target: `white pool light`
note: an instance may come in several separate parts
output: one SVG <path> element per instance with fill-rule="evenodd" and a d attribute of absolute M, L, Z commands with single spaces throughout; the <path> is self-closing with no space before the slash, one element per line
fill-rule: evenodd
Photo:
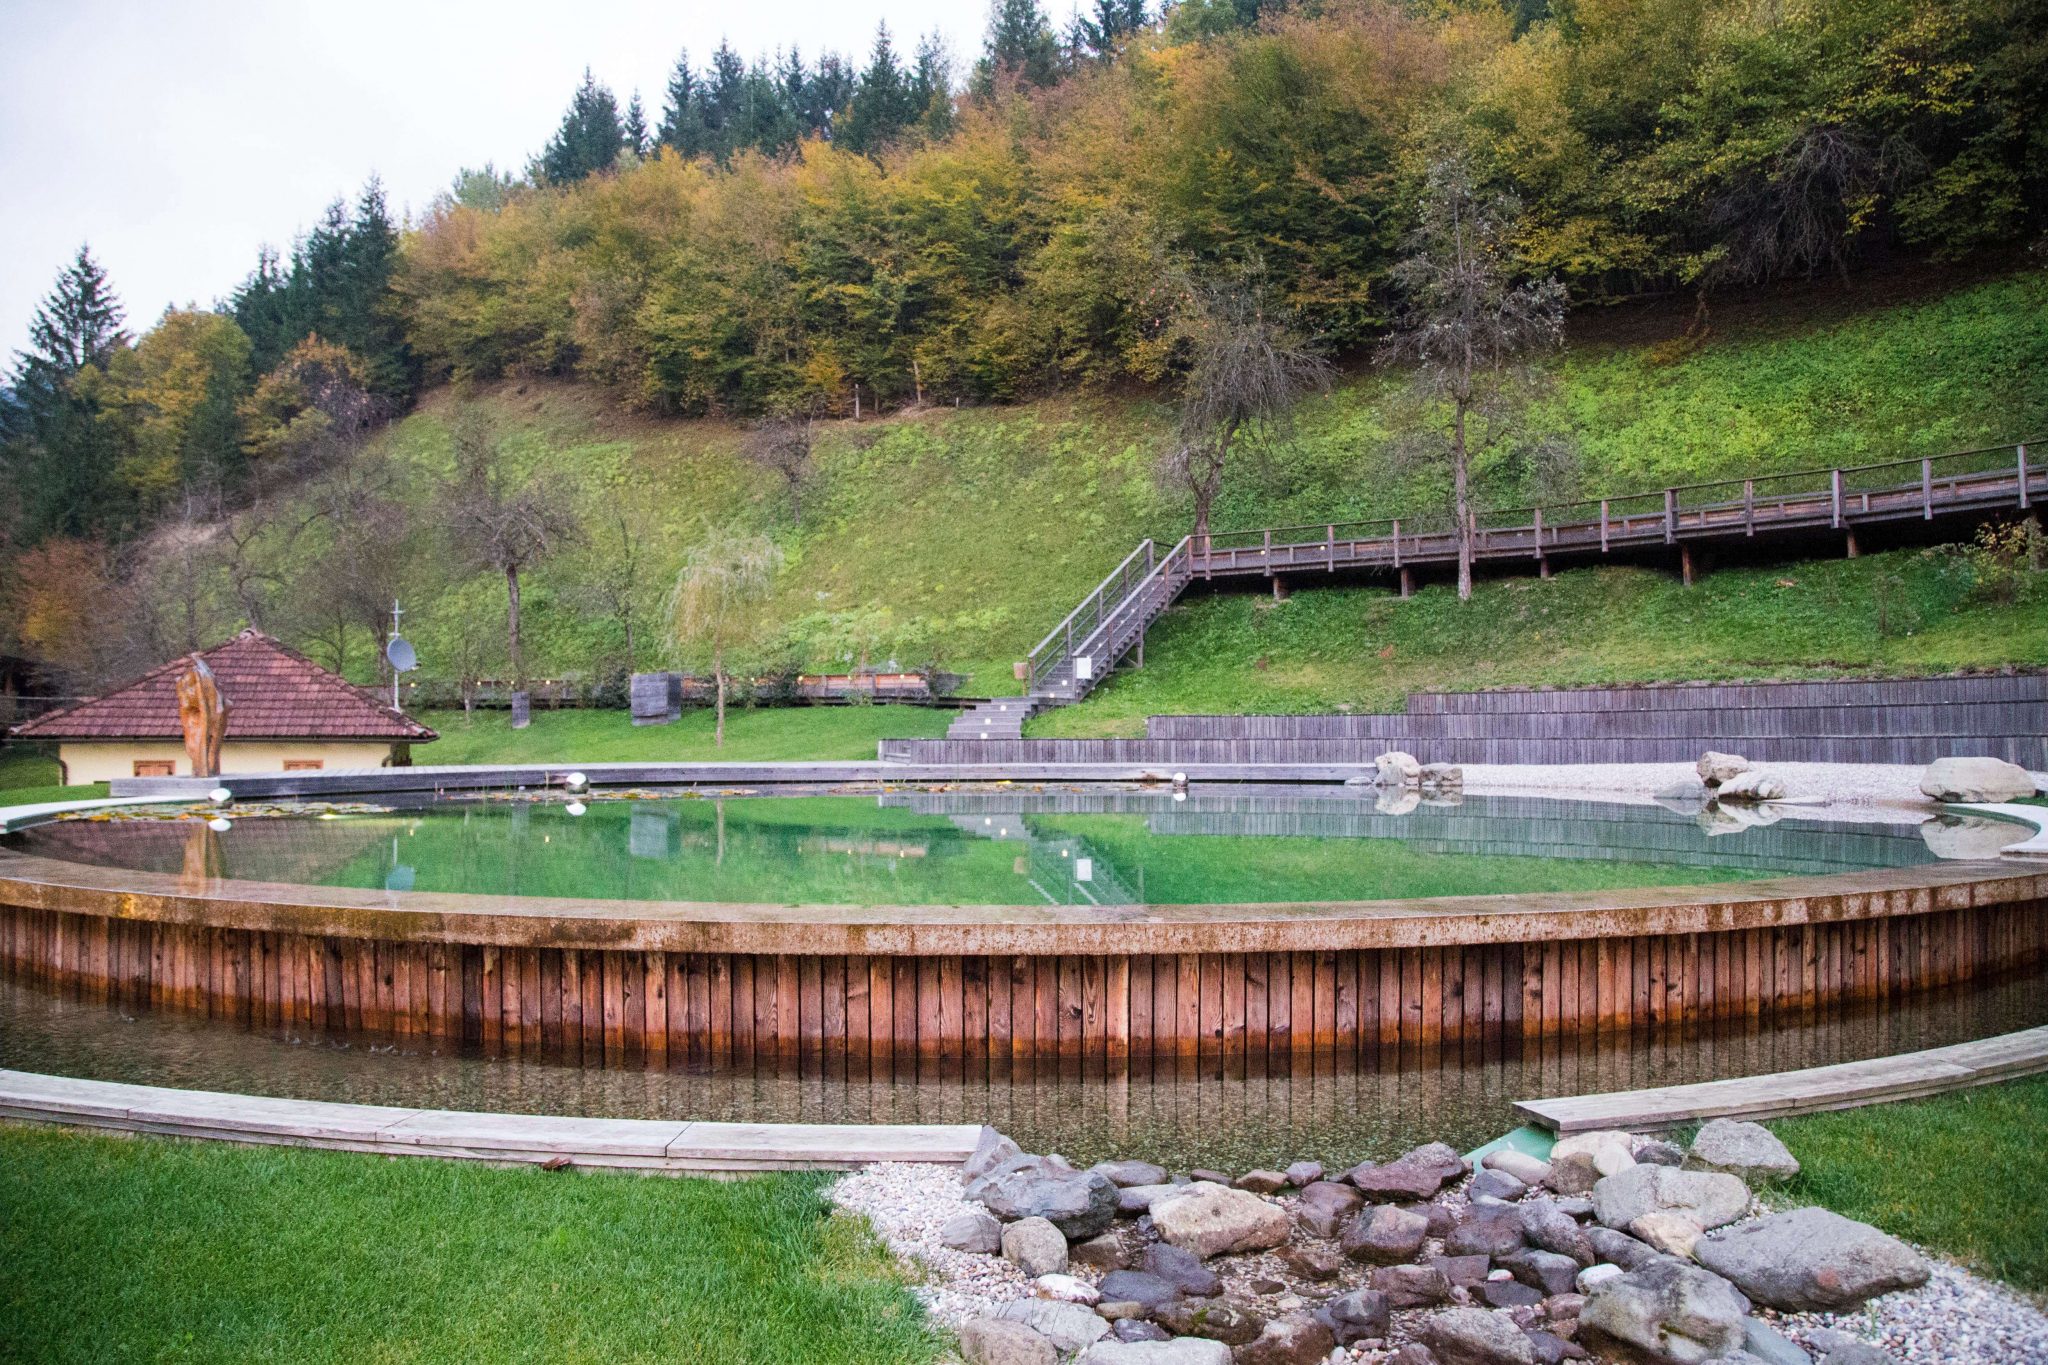
<path fill-rule="evenodd" d="M 207 822 L 210 830 L 217 832 L 226 832 L 232 828 L 232 822 L 225 818 L 217 816 Z"/>
<path fill-rule="evenodd" d="M 214 805 L 224 805 L 233 800 L 233 793 L 225 787 L 217 787 L 209 791 L 208 798 Z"/>
<path fill-rule="evenodd" d="M 586 774 L 579 771 L 567 774 L 564 779 L 565 786 L 572 792 L 582 792 L 588 787 L 589 781 Z"/>
<path fill-rule="evenodd" d="M 586 813 L 587 807 L 582 801 L 569 801 L 565 807 L 565 812 L 571 816 L 581 816 Z"/>

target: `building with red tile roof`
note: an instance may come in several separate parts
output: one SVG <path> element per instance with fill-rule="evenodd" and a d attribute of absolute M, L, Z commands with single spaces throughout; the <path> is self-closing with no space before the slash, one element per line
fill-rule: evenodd
<path fill-rule="evenodd" d="M 57 742 L 65 781 L 73 784 L 136 776 L 190 775 L 175 691 L 194 657 L 205 660 L 228 706 L 221 762 L 222 773 L 406 765 L 412 745 L 437 739 L 435 732 L 264 633 L 250 629 L 213 648 L 168 662 L 125 685 L 16 726 L 11 733 L 18 740 Z"/>

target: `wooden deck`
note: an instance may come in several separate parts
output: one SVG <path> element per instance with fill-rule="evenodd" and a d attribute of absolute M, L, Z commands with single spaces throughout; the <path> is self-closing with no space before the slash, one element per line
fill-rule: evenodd
<path fill-rule="evenodd" d="M 1908 1054 L 1776 1074 L 1615 1093 L 1515 1102 L 1518 1116 L 1560 1135 L 1599 1129 L 1655 1130 L 1713 1118 L 1759 1119 L 1849 1108 L 1898 1099 L 1916 1098 L 2048 1071 L 2048 1027 L 2039 1027 L 1989 1039 Z"/>
<path fill-rule="evenodd" d="M 1723 480 L 1566 504 L 1475 512 L 1470 525 L 1475 564 L 1548 575 L 1554 563 L 1671 557 L 1690 583 L 1696 548 L 1777 540 L 1805 555 L 1859 552 L 1858 529 L 1925 523 L 1973 524 L 2000 513 L 2025 513 L 2048 495 L 2048 467 L 2022 443 L 1923 458 Z M 1030 653 L 1027 695 L 1043 708 L 1078 701 L 1129 654 L 1140 658 L 1148 626 L 1193 582 L 1253 578 L 1272 580 L 1276 589 L 1311 575 L 1389 575 L 1408 593 L 1416 573 L 1456 565 L 1461 539 L 1455 526 L 1427 517 L 1227 531 L 1183 539 L 1167 551 L 1147 538 Z"/>
<path fill-rule="evenodd" d="M 838 1125 L 752 1124 L 461 1112 L 321 1102 L 110 1083 L 0 1069 L 0 1118 L 172 1136 L 517 1164 L 540 1164 L 566 1159 L 570 1165 L 670 1174 L 731 1175 L 795 1169 L 849 1169 L 875 1162 L 908 1161 L 958 1165 L 971 1154 L 983 1131 L 979 1125 Z"/>

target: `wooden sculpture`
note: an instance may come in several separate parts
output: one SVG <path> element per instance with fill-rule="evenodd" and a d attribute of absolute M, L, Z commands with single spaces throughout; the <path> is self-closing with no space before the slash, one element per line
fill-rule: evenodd
<path fill-rule="evenodd" d="M 187 671 L 179 678 L 176 689 L 180 722 L 193 777 L 218 777 L 228 706 L 210 669 L 204 661 L 195 655 Z"/>

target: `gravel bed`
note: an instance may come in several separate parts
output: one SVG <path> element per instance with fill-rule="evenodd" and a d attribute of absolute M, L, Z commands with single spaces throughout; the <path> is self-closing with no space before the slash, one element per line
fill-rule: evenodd
<path fill-rule="evenodd" d="M 1993 1365 L 2037 1365 L 2048 1360 L 2048 1314 L 2017 1292 L 1922 1249 L 1933 1271 L 1927 1284 L 1918 1289 L 1894 1292 L 1845 1314 L 1758 1314 L 1775 1319 L 1783 1332 L 1820 1355 L 1828 1332 L 1844 1333 L 1887 1352 L 1898 1365 Z"/>
<path fill-rule="evenodd" d="M 960 1252 L 944 1247 L 938 1238 L 942 1225 L 955 1214 L 982 1209 L 960 1197 L 961 1179 L 957 1167 L 920 1163 L 874 1164 L 843 1176 L 832 1188 L 831 1199 L 839 1208 L 865 1216 L 893 1255 L 922 1276 L 913 1291 L 936 1322 L 953 1327 L 985 1314 L 998 1304 L 1030 1296 L 1030 1279 L 1001 1256 Z"/>

